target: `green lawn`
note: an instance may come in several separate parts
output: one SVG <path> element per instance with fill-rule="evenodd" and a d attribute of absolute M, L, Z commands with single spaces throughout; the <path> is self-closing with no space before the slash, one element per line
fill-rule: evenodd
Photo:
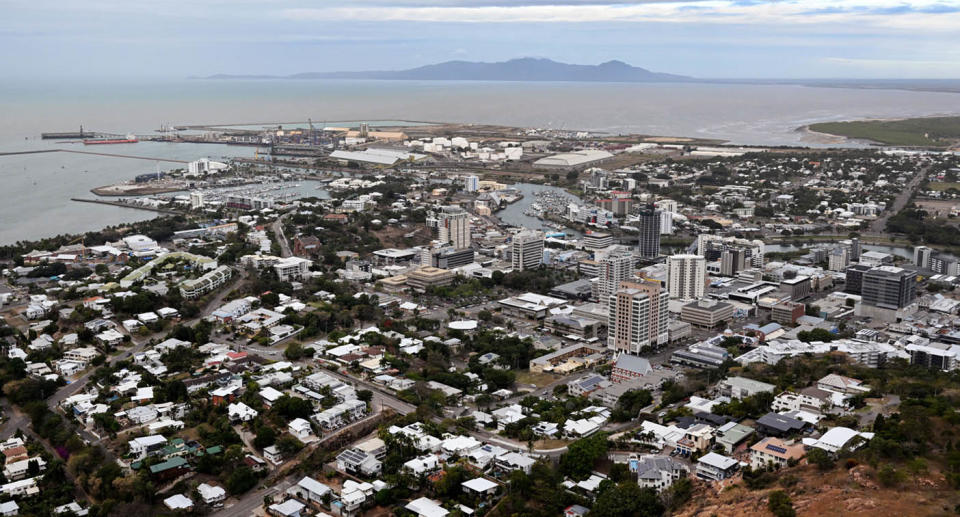
<path fill-rule="evenodd" d="M 524 384 L 530 384 L 539 387 L 543 387 L 548 385 L 556 379 L 557 377 L 550 373 L 545 372 L 543 373 L 532 373 L 527 370 L 522 371 L 517 371 L 516 382 Z"/>
<path fill-rule="evenodd" d="M 883 144 L 894 145 L 932 147 L 944 147 L 960 138 L 960 117 L 929 117 L 887 121 L 881 121 L 877 120 L 817 123 L 809 126 L 812 131 L 853 138 L 869 140 Z"/>
<path fill-rule="evenodd" d="M 955 189 L 960 190 L 960 182 L 933 182 L 928 184 L 928 188 L 931 190 L 940 191 L 945 191 L 951 189 Z"/>

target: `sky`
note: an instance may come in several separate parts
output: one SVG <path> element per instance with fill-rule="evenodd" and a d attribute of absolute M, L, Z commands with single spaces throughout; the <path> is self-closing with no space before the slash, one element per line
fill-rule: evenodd
<path fill-rule="evenodd" d="M 450 60 L 499 61 L 521 57 L 541 57 L 569 63 L 594 64 L 615 59 L 656 71 L 706 78 L 960 78 L 960 0 L 345 0 L 338 2 L 327 0 L 30 0 L 0 0 L 0 67 L 7 78 L 123 77 L 176 78 L 217 74 L 285 74 L 330 71 L 397 70 Z"/>

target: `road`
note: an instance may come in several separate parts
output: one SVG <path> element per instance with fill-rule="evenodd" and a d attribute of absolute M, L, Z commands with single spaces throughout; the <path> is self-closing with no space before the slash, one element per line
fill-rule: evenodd
<path fill-rule="evenodd" d="M 884 210 L 880 216 L 870 224 L 870 231 L 876 233 L 881 233 L 885 232 L 886 223 L 889 218 L 902 210 L 907 204 L 924 178 L 926 178 L 930 165 L 917 172 L 902 191 L 897 196 L 890 207 Z"/>
<path fill-rule="evenodd" d="M 288 241 L 283 230 L 283 219 L 289 214 L 282 214 L 271 224 L 271 228 L 278 240 L 281 248 L 281 257 L 290 257 L 292 254 Z"/>

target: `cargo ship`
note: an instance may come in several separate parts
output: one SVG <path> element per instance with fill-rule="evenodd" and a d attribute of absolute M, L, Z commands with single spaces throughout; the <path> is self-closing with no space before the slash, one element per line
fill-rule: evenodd
<path fill-rule="evenodd" d="M 138 139 L 133 135 L 127 135 L 126 138 L 109 138 L 87 139 L 83 140 L 84 145 L 112 144 L 120 144 L 137 143 Z"/>

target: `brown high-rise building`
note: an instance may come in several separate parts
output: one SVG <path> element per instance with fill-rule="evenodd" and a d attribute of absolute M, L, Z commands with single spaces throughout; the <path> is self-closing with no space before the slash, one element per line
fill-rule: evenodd
<path fill-rule="evenodd" d="M 615 350 L 638 355 L 644 347 L 657 347 L 667 343 L 669 318 L 668 308 L 669 292 L 661 287 L 659 281 L 645 280 L 640 282 L 621 282 L 616 292 L 610 295 L 608 305 L 608 347 Z"/>

